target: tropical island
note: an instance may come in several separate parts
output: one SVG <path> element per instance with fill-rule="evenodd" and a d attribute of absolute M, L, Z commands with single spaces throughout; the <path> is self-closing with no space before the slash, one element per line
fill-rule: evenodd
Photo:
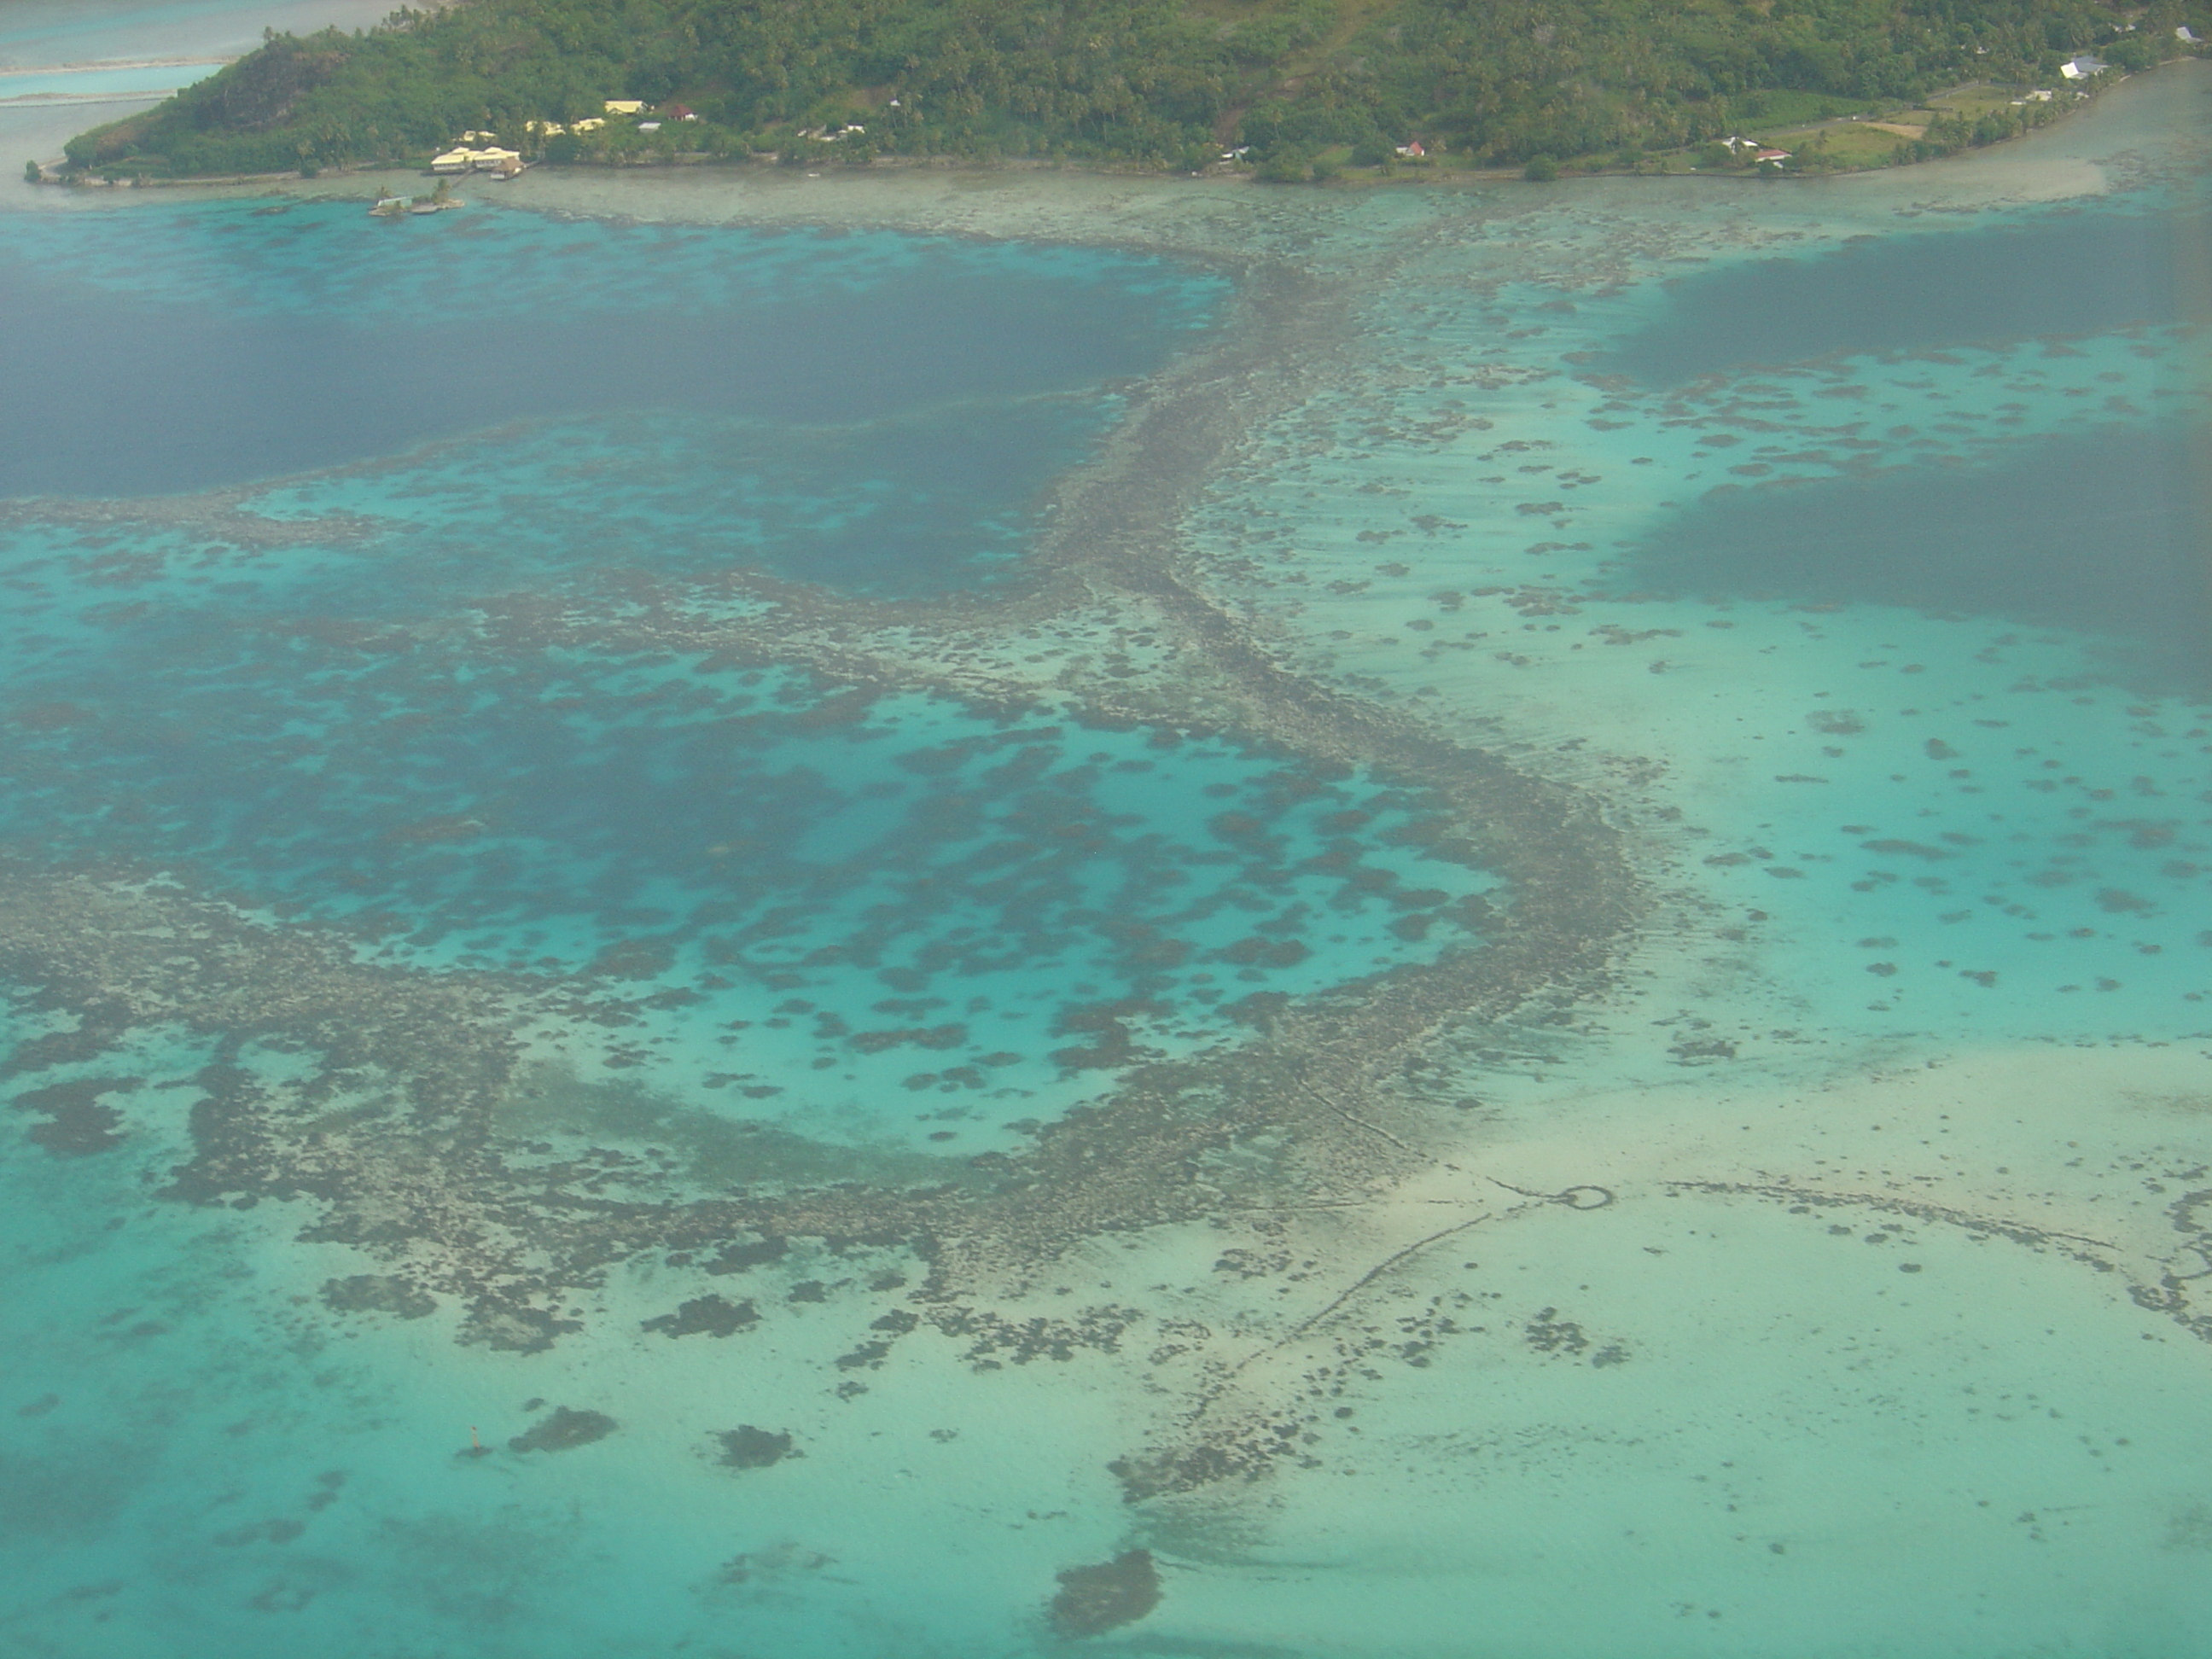
<path fill-rule="evenodd" d="M 2212 0 L 2110 6 L 2094 0 L 463 0 L 433 10 L 401 9 L 374 30 L 269 35 L 260 49 L 160 105 L 71 140 L 61 178 L 185 178 L 426 163 L 464 133 L 493 135 L 535 162 L 612 166 L 751 160 L 857 165 L 887 160 L 1028 161 L 1194 172 L 1245 167 L 1267 181 L 1326 180 L 1348 169 L 1516 167 L 1540 179 L 1567 171 L 1829 170 L 1921 160 L 2010 137 L 2056 117 L 2113 78 L 2207 48 Z"/>

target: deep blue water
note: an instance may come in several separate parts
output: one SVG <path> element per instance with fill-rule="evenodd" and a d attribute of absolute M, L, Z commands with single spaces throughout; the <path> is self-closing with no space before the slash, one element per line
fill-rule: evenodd
<path fill-rule="evenodd" d="M 338 511 L 369 514 L 386 530 L 374 568 L 363 567 L 340 604 L 362 614 L 428 602 L 428 597 L 535 586 L 556 572 L 563 581 L 603 587 L 632 580 L 708 581 L 745 569 L 876 599 L 909 598 L 981 586 L 1014 573 L 1037 525 L 1040 494 L 1060 471 L 1084 460 L 1119 411 L 1119 398 L 1079 391 L 926 406 L 856 422 L 809 423 L 650 408 L 526 422 L 448 440 L 392 465 L 370 463 L 349 474 L 280 487 L 257 498 L 262 508 L 313 519 Z"/>
<path fill-rule="evenodd" d="M 2115 673 L 2147 688 L 2199 696 L 2212 687 L 2212 575 L 2204 540 L 2204 460 L 2212 452 L 2212 430 L 2170 427 L 2101 428 L 2014 444 L 1998 464 L 1981 466 L 1902 465 L 1871 477 L 1718 489 L 1670 518 L 1638 549 L 1624 578 L 1633 587 L 1693 594 L 1893 606 L 2004 618 L 2029 626 L 2089 633 Z"/>
<path fill-rule="evenodd" d="M 2205 315 L 2212 297 L 2186 285 L 2185 250 L 2203 246 L 2206 234 L 2199 216 L 2131 207 L 2066 210 L 1964 232 L 1862 238 L 1838 251 L 1741 263 L 1670 282 L 1660 314 L 1601 356 L 1595 367 L 1650 386 L 1670 386 L 1749 366 L 1798 362 L 1832 354 L 1878 353 L 2057 334 L 2080 334 Z"/>
<path fill-rule="evenodd" d="M 0 382 L 39 391 L 0 408 L 0 495 L 159 494 L 265 478 L 362 459 L 516 420 L 647 410 L 807 425 L 879 422 L 947 404 L 948 465 L 972 458 L 956 437 L 972 405 L 994 406 L 1149 373 L 1206 317 L 1219 288 L 1196 271 L 1167 272 L 1143 259 L 861 234 L 659 232 L 471 209 L 428 219 L 372 220 L 357 204 L 336 202 L 259 217 L 240 204 L 31 221 L 0 243 Z M 1023 423 L 1012 422 L 991 447 L 1002 475 Z"/>
<path fill-rule="evenodd" d="M 2142 687 L 2190 692 L 2212 685 L 2212 595 L 2202 535 L 2204 463 L 2212 435 L 2197 414 L 2159 410 L 2108 366 L 2084 387 L 2053 392 L 2092 340 L 2136 372 L 2158 363 L 2150 399 L 2186 396 L 2179 343 L 2212 316 L 2212 300 L 2193 255 L 2212 228 L 2199 183 L 2100 202 L 1993 216 L 1990 223 L 1863 235 L 1814 252 L 1738 261 L 1661 284 L 1644 319 L 1594 359 L 1595 370 L 1657 392 L 1669 419 L 1695 412 L 1713 449 L 1689 477 L 1718 477 L 1641 538 L 1624 565 L 1630 586 L 1686 594 L 1913 608 L 2087 633 L 2112 672 Z M 2021 424 L 2056 394 L 2063 429 L 2022 436 Z M 1788 477 L 1793 446 L 1815 471 Z"/>

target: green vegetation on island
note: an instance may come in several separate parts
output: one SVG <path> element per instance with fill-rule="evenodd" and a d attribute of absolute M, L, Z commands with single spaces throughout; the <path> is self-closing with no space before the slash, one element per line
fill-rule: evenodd
<path fill-rule="evenodd" d="M 2079 0 L 465 0 L 433 11 L 400 10 L 375 30 L 270 36 L 259 50 L 155 108 L 81 135 L 66 149 L 74 174 L 192 176 L 420 161 L 469 131 L 493 134 L 544 161 L 614 164 L 767 155 L 806 163 L 945 156 L 1204 168 L 1231 151 L 1265 178 L 1287 180 L 1415 161 L 1522 167 L 1537 178 L 1572 167 L 1654 166 L 1650 158 L 1740 134 L 1806 130 L 1790 167 L 1910 160 L 2010 136 L 2069 106 L 2072 90 L 2197 49 L 2212 36 L 2212 0 L 2118 6 Z M 1874 119 L 1886 138 L 1861 155 L 1818 124 Z M 1967 86 L 2002 90 L 1978 100 L 1929 102 L 1905 122 L 1881 118 Z M 609 99 L 641 100 L 643 115 L 603 114 Z M 2107 68 L 2066 74 L 2082 53 Z"/>

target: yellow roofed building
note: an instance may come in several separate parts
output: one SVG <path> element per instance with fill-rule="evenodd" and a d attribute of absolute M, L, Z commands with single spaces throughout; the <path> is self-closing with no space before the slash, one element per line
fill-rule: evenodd
<path fill-rule="evenodd" d="M 435 156 L 431 162 L 431 171 L 442 174 L 460 174 L 479 170 L 495 171 L 507 162 L 520 162 L 520 152 L 496 147 L 482 149 L 457 148 Z"/>

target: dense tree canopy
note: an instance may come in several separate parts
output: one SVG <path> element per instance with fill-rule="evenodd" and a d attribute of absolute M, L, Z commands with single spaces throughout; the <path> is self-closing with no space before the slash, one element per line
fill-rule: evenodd
<path fill-rule="evenodd" d="M 1345 143 L 1374 151 L 1412 138 L 1496 162 L 1674 145 L 1711 137 L 1760 115 L 1777 94 L 1885 100 L 1973 77 L 2051 83 L 2061 60 L 2089 48 L 2119 68 L 2139 68 L 2178 51 L 2177 23 L 2212 37 L 2207 0 L 2120 7 L 2093 0 L 470 0 L 434 11 L 402 11 L 368 33 L 272 36 L 261 50 L 153 110 L 84 135 L 69 146 L 72 166 L 189 173 L 264 171 L 418 157 L 474 129 L 519 141 L 527 121 L 575 122 L 613 98 L 681 101 L 701 118 L 647 135 L 627 123 L 554 141 L 553 160 L 648 158 L 677 153 L 1034 156 L 1189 165 L 1233 142 L 1264 158 Z"/>

